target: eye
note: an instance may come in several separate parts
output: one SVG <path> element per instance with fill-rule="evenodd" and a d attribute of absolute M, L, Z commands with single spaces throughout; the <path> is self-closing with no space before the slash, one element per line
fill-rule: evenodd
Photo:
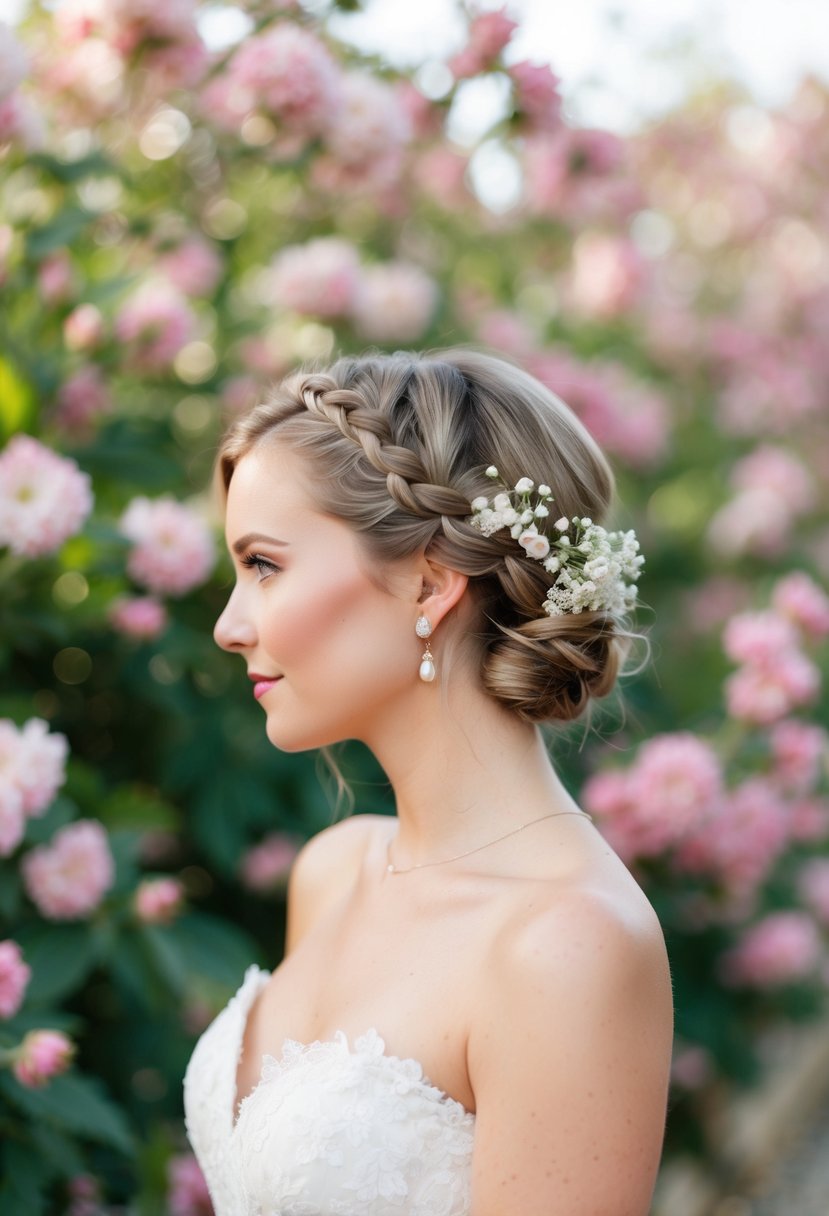
<path fill-rule="evenodd" d="M 255 568 L 259 575 L 259 581 L 263 581 L 270 574 L 278 572 L 281 568 L 259 554 L 252 553 L 246 555 L 241 560 L 241 564 L 247 568 Z"/>

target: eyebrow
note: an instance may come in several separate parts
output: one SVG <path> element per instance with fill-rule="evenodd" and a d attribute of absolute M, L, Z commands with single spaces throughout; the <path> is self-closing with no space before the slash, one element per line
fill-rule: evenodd
<path fill-rule="evenodd" d="M 276 546 L 289 547 L 288 542 L 267 536 L 266 534 L 252 532 L 245 535 L 233 543 L 232 549 L 236 554 L 240 554 L 253 543 L 265 543 Z"/>

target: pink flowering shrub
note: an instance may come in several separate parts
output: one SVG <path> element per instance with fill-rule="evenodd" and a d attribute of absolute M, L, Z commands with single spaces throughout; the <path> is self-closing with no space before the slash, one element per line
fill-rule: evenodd
<path fill-rule="evenodd" d="M 822 947 L 819 934 L 813 920 L 803 912 L 789 911 L 769 915 L 746 930 L 735 946 L 720 959 L 720 969 L 724 982 L 730 985 L 745 985 L 766 988 L 803 979 L 814 973 L 822 957 Z"/>
<path fill-rule="evenodd" d="M 168 622 L 168 613 L 163 603 L 152 596 L 139 596 L 129 597 L 125 596 L 113 601 L 109 610 L 109 618 L 114 628 L 124 635 L 137 640 L 153 640 L 163 632 Z"/>
<path fill-rule="evenodd" d="M 271 834 L 241 857 L 240 876 L 243 883 L 249 890 L 265 893 L 285 888 L 291 867 L 298 851 L 299 845 L 297 840 L 283 833 L 276 832 Z"/>
<path fill-rule="evenodd" d="M 283 249 L 274 260 L 269 277 L 269 294 L 276 306 L 305 315 L 333 318 L 351 313 L 360 284 L 361 271 L 357 251 L 350 243 L 338 238 L 320 238 L 303 245 L 289 246 Z"/>
<path fill-rule="evenodd" d="M 171 922 L 181 910 L 183 899 L 183 888 L 178 880 L 171 878 L 144 879 L 136 890 L 134 898 L 134 909 L 139 920 L 146 924 L 166 924 Z"/>
<path fill-rule="evenodd" d="M 141 496 L 130 503 L 120 519 L 120 531 L 133 543 L 127 563 L 128 572 L 135 581 L 157 595 L 181 596 L 203 583 L 212 569 L 215 559 L 215 548 L 208 527 L 193 510 L 167 496 L 153 501 Z"/>
<path fill-rule="evenodd" d="M 159 372 L 168 368 L 184 345 L 195 335 L 195 316 L 185 298 L 168 282 L 160 278 L 142 283 L 124 302 L 115 321 L 115 335 L 127 348 L 127 358 L 136 371 Z"/>
<path fill-rule="evenodd" d="M 70 458 L 60 456 L 29 435 L 17 435 L 0 452 L 0 546 L 6 545 L 15 553 L 30 558 L 52 553 L 80 530 L 92 509 L 93 501 L 90 477 Z"/>
<path fill-rule="evenodd" d="M 50 1030 L 36 1030 L 28 1033 L 19 1048 L 12 1070 L 18 1081 L 27 1088 L 39 1088 L 68 1068 L 75 1050 L 71 1040 L 62 1032 Z"/>
<path fill-rule="evenodd" d="M 24 960 L 19 945 L 11 940 L 0 941 L 0 1018 L 7 1019 L 14 1016 L 22 1004 L 31 975 L 31 969 Z"/>
<path fill-rule="evenodd" d="M 22 858 L 21 871 L 27 893 L 42 915 L 49 920 L 69 920 L 90 916 L 114 882 L 114 863 L 106 832 L 96 820 L 80 820 L 59 830 L 49 845 L 38 845 Z"/>
<path fill-rule="evenodd" d="M 205 1180 L 197 1161 L 192 1154 L 180 1154 L 170 1159 L 168 1166 L 168 1186 L 167 1203 L 170 1216 L 213 1216 L 213 1209 Z"/>

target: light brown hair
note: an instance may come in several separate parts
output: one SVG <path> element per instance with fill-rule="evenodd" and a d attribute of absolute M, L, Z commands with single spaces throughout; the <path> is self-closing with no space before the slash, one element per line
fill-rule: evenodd
<path fill-rule="evenodd" d="M 324 370 L 304 369 L 283 380 L 265 401 L 232 423 L 218 451 L 217 474 L 225 493 L 237 462 L 258 443 L 276 438 L 309 463 L 309 491 L 320 510 L 349 524 L 358 533 L 369 564 L 381 577 L 384 566 L 419 552 L 470 576 L 467 592 L 478 608 L 478 627 L 464 632 L 460 642 L 464 657 L 490 695 L 528 722 L 569 721 L 581 715 L 590 702 L 611 692 L 631 636 L 620 621 L 595 611 L 549 617 L 540 608 L 553 578 L 539 562 L 528 559 L 506 529 L 487 538 L 467 522 L 474 497 L 493 494 L 493 484 L 484 471 L 494 463 L 504 481 L 513 486 L 521 476 L 552 486 L 555 516 L 587 516 L 601 524 L 614 497 L 614 476 L 599 447 L 569 407 L 531 375 L 505 359 L 466 347 L 426 352 L 343 356 Z"/>

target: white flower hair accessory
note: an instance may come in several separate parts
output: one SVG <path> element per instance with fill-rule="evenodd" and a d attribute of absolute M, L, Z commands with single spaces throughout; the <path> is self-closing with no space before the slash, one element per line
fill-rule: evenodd
<path fill-rule="evenodd" d="M 507 527 L 529 557 L 541 562 L 546 570 L 558 576 L 547 592 L 542 607 L 546 615 L 555 616 L 587 610 L 619 615 L 631 610 L 636 602 L 637 590 L 635 584 L 645 560 L 639 553 L 639 543 L 633 530 L 609 532 L 586 517 L 561 517 L 553 523 L 551 537 L 543 531 L 554 499 L 549 485 L 542 484 L 537 487 L 535 504 L 532 500 L 535 484 L 529 477 L 521 477 L 512 490 L 501 480 L 504 489 L 491 500 L 484 496 L 476 497 L 471 504 L 473 515 L 466 521 L 487 537 Z M 500 480 L 500 474 L 494 465 L 485 470 L 488 477 Z"/>

